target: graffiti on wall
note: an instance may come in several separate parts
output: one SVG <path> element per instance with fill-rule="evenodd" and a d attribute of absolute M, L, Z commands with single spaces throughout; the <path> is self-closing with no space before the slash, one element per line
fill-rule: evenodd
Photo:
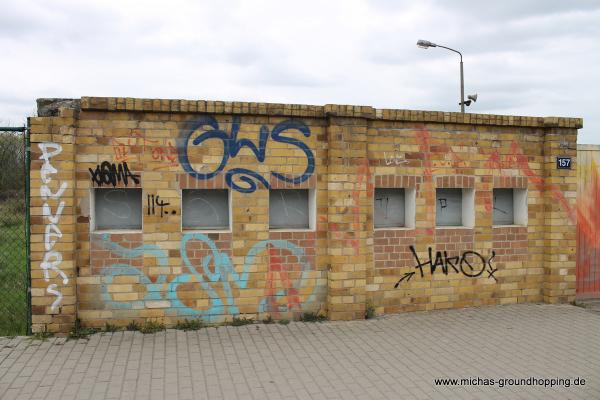
<path fill-rule="evenodd" d="M 158 161 L 162 163 L 162 165 L 154 169 L 159 169 L 174 166 L 178 166 L 177 160 L 178 156 L 177 150 L 172 141 L 171 140 L 167 140 L 165 145 L 161 145 L 159 140 L 153 140 L 144 138 L 144 152 L 148 151 L 151 155 L 154 161 Z"/>
<path fill-rule="evenodd" d="M 388 153 L 384 151 L 384 156 L 385 164 L 388 165 L 394 164 L 396 165 L 400 165 L 406 163 L 408 163 L 408 160 L 404 159 L 403 155 L 398 151 L 394 151 L 394 152 L 388 155 Z"/>
<path fill-rule="evenodd" d="M 577 223 L 577 211 L 569 203 L 569 202 L 557 185 L 547 184 L 545 179 L 536 172 L 531 169 L 527 155 L 524 154 L 517 141 L 513 140 L 510 146 L 510 154 L 500 155 L 499 151 L 494 151 L 488 158 L 485 164 L 486 168 L 499 170 L 504 175 L 505 169 L 514 169 L 516 164 L 524 177 L 540 191 L 549 191 L 554 199 L 558 202 L 569 218 L 573 223 Z M 436 170 L 433 166 L 429 154 L 434 148 L 430 144 L 430 132 L 423 126 L 419 127 L 416 135 L 420 150 L 424 157 L 423 164 L 425 168 L 424 173 L 424 182 L 428 182 L 432 180 L 432 176 Z M 449 147 L 439 148 L 449 153 L 452 161 L 452 167 L 458 169 L 466 166 L 466 162 L 463 160 Z M 485 209 L 489 212 L 493 211 L 493 206 L 491 197 L 485 197 Z"/>
<path fill-rule="evenodd" d="M 118 162 L 139 161 L 136 156 L 132 154 L 130 150 L 131 146 L 135 145 L 136 139 L 129 138 L 127 139 L 120 139 L 112 138 L 111 143 L 114 154 L 114 160 Z"/>
<path fill-rule="evenodd" d="M 600 170 L 593 157 L 598 155 L 597 151 L 586 151 L 580 157 L 578 152 L 579 183 L 577 215 L 578 220 L 577 229 L 577 295 L 596 297 L 600 292 L 600 235 L 597 230 L 600 225 L 600 210 L 598 203 L 600 196 Z"/>
<path fill-rule="evenodd" d="M 157 215 L 156 207 L 158 207 L 161 218 L 162 216 L 170 214 L 175 215 L 177 210 L 169 210 L 164 208 L 170 205 L 170 203 L 160 199 L 160 195 L 148 194 L 147 197 L 147 213 L 150 217 L 150 215 Z"/>
<path fill-rule="evenodd" d="M 275 125 L 271 131 L 266 125 L 260 126 L 258 146 L 247 138 L 237 139 L 241 124 L 239 116 L 233 116 L 230 134 L 220 128 L 219 124 L 214 117 L 207 115 L 188 122 L 185 127 L 181 130 L 177 145 L 179 161 L 183 169 L 191 176 L 200 180 L 212 179 L 224 170 L 230 158 L 235 158 L 242 148 L 246 147 L 252 152 L 259 163 L 264 163 L 266 156 L 266 147 L 269 140 L 294 146 L 304 153 L 306 160 L 306 167 L 304 173 L 299 176 L 291 176 L 271 171 L 272 176 L 281 181 L 296 184 L 306 181 L 313 174 L 315 167 L 314 155 L 308 146 L 302 141 L 284 134 L 290 131 L 298 132 L 309 138 L 311 134 L 309 127 L 303 122 L 298 120 L 285 120 Z M 189 159 L 193 156 L 194 150 L 204 142 L 211 139 L 220 141 L 223 148 L 223 154 L 219 164 L 213 171 L 202 173 L 196 170 Z M 268 188 L 270 187 L 268 180 L 257 172 L 246 168 L 232 168 L 225 173 L 225 181 L 230 188 L 243 193 L 251 193 L 257 189 L 257 182 Z M 244 185 L 233 182 L 236 175 Z"/>
<path fill-rule="evenodd" d="M 234 290 L 248 288 L 250 272 L 258 256 L 266 254 L 269 258 L 265 295 L 258 305 L 256 313 L 269 312 L 273 313 L 299 310 L 315 302 L 317 295 L 314 285 L 304 302 L 300 302 L 298 294 L 301 288 L 309 282 L 309 274 L 312 269 L 311 264 L 307 262 L 302 248 L 287 240 L 265 240 L 256 243 L 245 256 L 241 272 L 237 272 L 228 254 L 220 251 L 214 241 L 202 233 L 188 233 L 183 235 L 180 244 L 180 250 L 185 272 L 174 276 L 163 274 L 151 277 L 145 274 L 141 267 L 135 267 L 126 262 L 111 265 L 102 271 L 106 283 L 103 287 L 102 297 L 108 308 L 121 309 L 142 309 L 146 307 L 145 301 L 168 301 L 169 305 L 164 307 L 169 315 L 200 316 L 208 320 L 224 315 L 238 315 L 239 311 L 235 301 Z M 143 245 L 133 248 L 124 247 L 110 240 L 110 234 L 102 234 L 101 239 L 102 246 L 125 261 L 140 257 L 154 257 L 159 268 L 168 266 L 168 252 L 155 245 Z M 145 293 L 141 299 L 130 301 L 115 301 L 108 287 L 119 276 L 138 276 L 140 283 L 145 286 Z M 188 305 L 180 295 L 177 287 L 189 283 L 197 283 L 209 298 L 209 305 L 201 309 Z M 298 278 L 291 280 L 281 261 L 271 252 L 275 249 L 285 250 L 295 257 L 301 269 Z M 210 253 L 198 263 L 189 245 L 196 242 L 208 248 Z M 276 288 L 274 275 L 279 275 L 282 288 Z M 282 304 L 281 299 L 286 299 Z"/>
<path fill-rule="evenodd" d="M 69 280 L 65 273 L 59 268 L 62 262 L 62 253 L 55 249 L 55 245 L 62 236 L 62 233 L 59 227 L 59 221 L 65 205 L 61 198 L 67 187 L 67 182 L 61 182 L 57 191 L 53 192 L 48 185 L 52 180 L 52 175 L 58 173 L 57 169 L 51 164 L 51 158 L 59 155 L 62 151 L 62 145 L 51 142 L 38 143 L 38 146 L 42 153 L 39 159 L 44 160 L 40 171 L 42 183 L 40 190 L 40 194 L 44 202 L 42 210 L 43 215 L 47 220 L 44 236 L 44 246 L 45 252 L 40 266 L 43 271 L 45 281 L 49 283 L 50 279 L 49 271 L 54 271 L 62 280 L 63 285 L 68 284 Z M 47 286 L 46 292 L 50 294 L 56 296 L 56 298 L 50 307 L 54 311 L 60 305 L 63 296 L 59 290 L 57 284 L 52 283 Z M 54 213 L 48 202 L 49 198 L 55 200 L 58 205 Z"/>
<path fill-rule="evenodd" d="M 415 260 L 416 264 L 414 269 L 418 270 L 408 272 L 403 275 L 394 286 L 396 288 L 404 281 L 408 282 L 419 271 L 421 277 L 425 276 L 424 267 L 429 266 L 429 273 L 432 277 L 438 269 L 445 275 L 452 271 L 470 278 L 477 278 L 483 276 L 484 272 L 487 272 L 487 278 L 492 279 L 497 282 L 495 275 L 498 269 L 492 266 L 492 261 L 495 257 L 495 252 L 491 250 L 491 254 L 488 259 L 476 251 L 465 251 L 459 256 L 449 256 L 447 251 L 437 251 L 434 258 L 431 246 L 428 249 L 428 258 L 423 261 L 420 259 L 414 247 L 412 244 L 409 248 Z"/>
<path fill-rule="evenodd" d="M 523 173 L 531 183 L 535 185 L 538 190 L 543 191 L 550 191 L 552 196 L 561 206 L 563 210 L 571 221 L 575 224 L 577 223 L 577 219 L 576 210 L 572 207 L 570 205 L 563 193 L 557 185 L 551 184 L 546 184 L 546 180 L 530 168 L 527 156 L 521 151 L 516 141 L 513 141 L 511 145 L 511 151 L 513 152 L 515 161 Z"/>
<path fill-rule="evenodd" d="M 95 170 L 88 168 L 91 176 L 91 182 L 100 187 L 103 185 L 111 185 L 115 187 L 122 182 L 126 187 L 129 182 L 129 177 L 136 184 L 138 184 L 140 175 L 133 174 L 129 169 L 126 161 L 117 164 L 104 161 L 96 166 Z"/>
<path fill-rule="evenodd" d="M 137 145 L 141 140 L 143 152 L 151 155 L 153 161 L 159 162 L 159 165 L 152 164 L 150 167 L 154 170 L 158 170 L 171 167 L 176 167 L 179 165 L 178 161 L 177 150 L 172 140 L 166 140 L 164 146 L 159 139 L 148 139 L 144 137 L 139 133 L 137 133 L 135 129 L 132 133 L 133 138 L 114 138 L 110 141 L 114 154 L 114 160 L 118 162 L 140 162 L 140 150 Z"/>
<path fill-rule="evenodd" d="M 291 279 L 285 265 L 285 257 L 281 255 L 281 250 L 287 250 L 292 254 L 297 253 L 293 256 L 302 256 L 303 251 L 298 251 L 300 248 L 291 249 L 287 247 L 276 248 L 272 243 L 267 243 L 268 255 L 268 269 L 266 279 L 266 285 L 265 296 L 260 304 L 260 308 L 261 312 L 269 312 L 274 313 L 276 317 L 279 312 L 297 310 L 302 311 L 302 303 L 299 294 L 299 289 L 296 282 Z M 282 298 L 287 300 L 285 304 L 279 304 L 278 300 Z M 277 283 L 281 283 L 282 289 L 277 291 Z"/>
<path fill-rule="evenodd" d="M 357 170 L 357 181 L 353 186 L 351 194 L 351 205 L 342 207 L 338 214 L 346 215 L 349 211 L 352 216 L 351 230 L 346 231 L 342 231 L 338 223 L 332 222 L 328 223 L 327 228 L 331 234 L 333 239 L 338 240 L 343 240 L 346 246 L 350 247 L 354 250 L 354 254 L 358 256 L 360 249 L 360 241 L 356 238 L 356 234 L 362 230 L 360 219 L 360 209 L 359 204 L 361 192 L 363 191 L 363 182 L 366 187 L 366 195 L 369 199 L 373 196 L 374 188 L 372 173 L 367 159 L 362 159 L 359 164 Z M 324 223 L 328 222 L 327 215 L 319 215 L 319 222 Z"/>

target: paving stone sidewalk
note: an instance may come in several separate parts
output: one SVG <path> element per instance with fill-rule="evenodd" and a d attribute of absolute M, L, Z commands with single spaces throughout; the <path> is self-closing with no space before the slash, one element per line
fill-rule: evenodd
<path fill-rule="evenodd" d="M 600 399 L 600 315 L 575 306 L 528 304 L 392 315 L 366 321 L 279 324 L 210 328 L 189 332 L 170 330 L 156 334 L 144 335 L 138 332 L 98 333 L 87 340 L 52 339 L 41 341 L 24 337 L 0 339 L 0 399 L 15 399 Z M 498 378 L 571 378 L 570 387 L 518 386 L 499 387 Z M 497 379 L 494 386 L 461 386 L 435 385 L 435 378 L 478 378 Z M 573 379 L 585 378 L 585 385 L 574 386 Z"/>

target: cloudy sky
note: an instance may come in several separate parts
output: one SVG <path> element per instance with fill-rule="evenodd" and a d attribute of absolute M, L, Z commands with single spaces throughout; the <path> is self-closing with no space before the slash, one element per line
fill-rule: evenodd
<path fill-rule="evenodd" d="M 370 105 L 374 107 L 452 111 L 459 111 L 459 56 L 442 49 L 418 49 L 416 39 L 426 39 L 464 52 L 466 94 L 478 93 L 479 101 L 469 108 L 470 112 L 521 115 L 584 117 L 579 143 L 600 143 L 600 0 L 416 1 L 368 0 L 321 1 L 199 1 L 132 1 L 0 0 L 0 40 L 3 60 L 0 64 L 0 123 L 20 126 L 25 116 L 34 115 L 36 97 L 114 96 L 298 103 L 322 105 L 328 103 Z"/>

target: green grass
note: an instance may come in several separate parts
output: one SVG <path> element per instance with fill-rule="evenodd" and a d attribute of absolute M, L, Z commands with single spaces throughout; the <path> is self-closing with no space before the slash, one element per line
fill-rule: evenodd
<path fill-rule="evenodd" d="M 28 318 L 27 299 L 28 276 L 26 266 L 26 259 L 25 222 L 23 214 L 8 213 L 4 203 L 0 207 L 0 336 L 23 335 L 27 334 L 27 322 Z"/>
<path fill-rule="evenodd" d="M 139 331 L 141 327 L 141 325 L 135 321 L 131 321 L 126 327 L 125 329 L 128 331 Z"/>
<path fill-rule="evenodd" d="M 253 318 L 248 318 L 243 316 L 241 317 L 233 317 L 232 321 L 229 323 L 228 324 L 228 325 L 235 326 L 241 326 L 251 324 L 255 323 L 254 322 Z"/>
<path fill-rule="evenodd" d="M 198 319 L 185 319 L 183 320 L 177 321 L 176 326 L 175 324 L 175 329 L 187 331 L 198 330 L 205 327 L 205 325 L 202 320 Z"/>
<path fill-rule="evenodd" d="M 149 334 L 156 333 L 162 331 L 166 329 L 164 324 L 163 323 L 159 321 L 148 320 L 140 327 L 139 331 L 144 334 Z"/>
<path fill-rule="evenodd" d="M 37 332 L 30 336 L 30 341 L 35 340 L 46 341 L 50 338 L 54 337 L 54 334 L 50 332 Z"/>
<path fill-rule="evenodd" d="M 299 320 L 303 322 L 320 322 L 325 321 L 327 320 L 327 316 L 319 314 L 320 313 L 310 312 L 305 312 L 300 316 Z"/>
<path fill-rule="evenodd" d="M 366 303 L 365 310 L 365 319 L 371 319 L 375 317 L 376 317 L 376 313 L 375 308 L 371 301 L 367 301 Z"/>
<path fill-rule="evenodd" d="M 111 324 L 108 322 L 106 322 L 104 330 L 104 332 L 116 332 L 121 330 L 118 326 Z"/>
<path fill-rule="evenodd" d="M 80 319 L 76 319 L 75 323 L 73 327 L 70 331 L 68 337 L 70 339 L 88 339 L 90 335 L 97 333 L 100 330 L 96 328 L 82 327 Z"/>

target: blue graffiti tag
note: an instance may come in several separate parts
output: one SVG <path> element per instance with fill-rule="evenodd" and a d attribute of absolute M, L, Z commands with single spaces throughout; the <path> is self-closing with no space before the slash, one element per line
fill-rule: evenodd
<path fill-rule="evenodd" d="M 245 138 L 239 139 L 237 138 L 241 123 L 239 116 L 233 116 L 230 135 L 219 128 L 219 124 L 213 116 L 205 115 L 187 122 L 181 130 L 177 143 L 178 156 L 182 168 L 192 177 L 203 180 L 210 179 L 219 174 L 226 166 L 230 157 L 235 158 L 243 147 L 250 149 L 260 163 L 265 161 L 267 144 L 269 137 L 274 141 L 298 147 L 306 155 L 307 165 L 303 174 L 299 176 L 289 177 L 277 172 L 270 172 L 274 177 L 283 181 L 296 184 L 304 182 L 313 174 L 315 167 L 314 155 L 308 146 L 303 142 L 295 138 L 283 135 L 286 131 L 291 130 L 299 131 L 306 137 L 310 137 L 311 133 L 309 128 L 304 122 L 296 120 L 285 120 L 275 125 L 270 133 L 266 125 L 260 126 L 258 147 L 250 140 Z M 198 131 L 203 132 L 192 140 L 192 146 L 198 146 L 208 139 L 216 139 L 221 141 L 223 146 L 223 156 L 218 166 L 212 172 L 204 173 L 196 171 L 189 161 L 189 144 L 191 136 Z M 251 193 L 257 189 L 257 181 L 269 189 L 269 181 L 257 172 L 244 168 L 232 168 L 225 174 L 225 180 L 228 186 L 243 193 Z M 243 186 L 235 183 L 233 177 L 239 174 L 239 180 L 247 184 Z M 208 130 L 201 130 L 208 127 Z"/>
<path fill-rule="evenodd" d="M 141 309 L 145 307 L 144 301 L 148 300 L 161 300 L 160 293 L 166 281 L 166 275 L 159 275 L 155 284 L 140 269 L 124 264 L 114 264 L 109 267 L 102 270 L 106 284 L 102 284 L 102 297 L 104 301 L 110 308 L 127 309 Z M 139 276 L 140 283 L 146 285 L 146 293 L 142 300 L 132 301 L 114 301 L 111 295 L 108 291 L 108 285 L 112 284 L 114 276 Z M 154 245 L 144 245 L 131 249 L 123 247 L 118 244 L 110 241 L 110 234 L 102 234 L 102 242 L 106 248 L 120 257 L 128 259 L 144 256 L 145 253 L 154 256 L 157 260 L 157 264 L 161 267 L 168 267 L 168 257 L 167 252 Z"/>
<path fill-rule="evenodd" d="M 297 257 L 302 267 L 302 274 L 292 284 L 297 290 L 308 277 L 312 267 L 307 261 L 302 248 L 286 240 L 266 240 L 258 242 L 247 252 L 241 274 L 236 271 L 228 254 L 219 251 L 215 243 L 207 235 L 200 233 L 189 233 L 183 235 L 180 246 L 181 256 L 188 273 L 178 275 L 168 283 L 166 274 L 159 274 L 155 283 L 139 268 L 120 263 L 104 268 L 105 282 L 102 286 L 102 298 L 108 308 L 119 309 L 144 309 L 146 300 L 170 300 L 170 306 L 166 311 L 168 315 L 200 316 L 209 321 L 226 314 L 238 316 L 239 312 L 234 300 L 231 284 L 241 289 L 247 288 L 250 269 L 258 255 L 267 250 L 269 246 L 289 251 Z M 143 245 L 131 250 L 109 240 L 109 234 L 102 234 L 103 246 L 120 257 L 129 259 L 150 255 L 156 257 L 159 267 L 168 267 L 167 252 L 154 245 Z M 128 301 L 115 301 L 108 289 L 108 285 L 113 284 L 115 276 L 139 276 L 139 283 L 147 287 L 143 299 Z M 177 287 L 183 283 L 199 283 L 201 288 L 209 297 L 210 307 L 201 310 L 185 305 L 178 296 Z M 210 249 L 210 253 L 201 260 L 201 272 L 193 265 L 187 253 L 187 243 L 193 240 L 202 242 Z M 274 311 L 267 309 L 268 299 L 263 298 L 258 305 L 257 312 Z M 317 295 L 314 289 L 303 303 L 308 305 L 315 301 Z M 222 299 L 212 285 L 221 282 L 224 294 Z M 274 295 L 278 296 L 288 296 L 287 290 L 283 289 Z M 287 304 L 277 306 L 279 312 L 287 311 Z M 213 271 L 209 268 L 212 261 Z"/>

